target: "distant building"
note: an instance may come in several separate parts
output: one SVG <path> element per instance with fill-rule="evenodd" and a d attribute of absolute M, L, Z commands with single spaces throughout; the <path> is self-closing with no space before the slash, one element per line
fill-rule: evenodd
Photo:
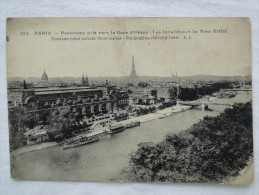
<path fill-rule="evenodd" d="M 174 73 L 172 73 L 172 77 L 177 77 L 177 71 L 174 75 Z"/>
<path fill-rule="evenodd" d="M 152 89 L 151 92 L 151 96 L 153 96 L 156 100 L 157 98 L 157 90 L 156 89 Z"/>
<path fill-rule="evenodd" d="M 20 107 L 22 102 L 22 93 L 21 91 L 23 90 L 19 89 L 8 89 L 7 93 L 8 97 L 8 108 L 16 107 Z"/>
<path fill-rule="evenodd" d="M 87 74 L 86 74 L 84 78 L 84 73 L 82 76 L 81 85 L 84 86 L 89 86 L 89 82 Z"/>
<path fill-rule="evenodd" d="M 31 145 L 47 141 L 49 140 L 49 137 L 46 130 L 40 129 L 39 130 L 36 126 L 35 129 L 29 130 L 28 128 L 26 131 L 23 135 L 26 140 L 27 145 Z"/>
<path fill-rule="evenodd" d="M 41 80 L 44 82 L 48 82 L 48 74 L 47 76 L 46 72 L 44 68 L 44 74 L 43 72 Z"/>
<path fill-rule="evenodd" d="M 177 87 L 170 87 L 168 90 L 168 95 L 170 100 L 175 100 L 177 97 Z"/>
<path fill-rule="evenodd" d="M 119 91 L 116 93 L 117 103 L 117 108 L 118 106 L 119 110 L 122 110 L 127 109 L 127 108 L 129 104 L 129 94 L 125 91 Z"/>
<path fill-rule="evenodd" d="M 158 88 L 157 91 L 157 99 L 162 100 L 162 99 L 167 102 L 168 101 L 170 101 L 171 97 L 170 96 L 170 92 L 168 87 L 160 87 L 162 88 Z"/>
<path fill-rule="evenodd" d="M 176 72 L 174 73 L 172 73 L 171 79 L 173 83 L 176 83 L 183 82 L 183 80 L 181 76 L 178 76 L 180 75 Z"/>

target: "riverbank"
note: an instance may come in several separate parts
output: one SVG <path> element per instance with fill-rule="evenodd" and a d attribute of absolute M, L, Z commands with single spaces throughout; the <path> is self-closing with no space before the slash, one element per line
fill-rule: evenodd
<path fill-rule="evenodd" d="M 145 123 L 152 120 L 157 119 L 165 114 L 169 114 L 171 115 L 185 111 L 191 108 L 191 106 L 177 105 L 172 107 L 171 107 L 160 110 L 155 113 L 150 113 L 148 114 L 135 117 L 133 117 L 129 119 L 121 121 L 119 123 L 124 125 L 128 124 L 132 122 L 138 121 L 142 123 Z M 46 148 L 54 146 L 58 145 L 57 144 L 56 142 L 44 142 L 46 143 L 42 143 L 23 147 L 18 149 L 11 152 L 11 155 L 16 155 L 24 153 L 29 152 L 36 150 L 40 150 Z M 105 130 L 101 129 L 97 129 L 89 132 L 88 134 L 95 134 L 97 135 L 105 133 Z"/>
<path fill-rule="evenodd" d="M 162 110 L 158 110 L 158 111 L 154 113 L 150 113 L 148 114 L 135 117 L 119 122 L 123 124 L 129 123 L 133 121 L 141 121 L 139 122 L 144 123 L 152 120 L 157 119 L 165 114 L 168 114 L 168 116 L 182 112 L 187 110 L 191 108 L 191 106 L 179 105 L 175 105 L 177 106 L 171 106 L 173 107 L 166 108 Z"/>
<path fill-rule="evenodd" d="M 33 151 L 42 149 L 55 146 L 57 145 L 57 142 L 44 142 L 46 143 L 34 144 L 36 145 L 25 146 L 16 150 L 13 151 L 9 154 L 13 155 L 16 155 L 24 153 Z"/>
<path fill-rule="evenodd" d="M 151 113 L 131 118 L 118 122 L 124 125 L 128 124 L 132 122 L 138 121 L 142 123 L 145 123 L 159 118 L 168 117 L 188 110 L 191 109 L 191 106 L 177 104 L 177 105 L 160 110 L 154 113 Z M 11 154 L 14 155 L 20 154 L 33 151 L 35 150 L 39 150 L 57 145 L 57 143 L 55 142 L 47 142 L 45 143 L 37 144 L 29 146 L 25 146 L 16 150 L 12 151 Z M 233 100 L 231 97 L 230 99 L 222 98 L 210 97 L 210 101 L 215 103 L 230 103 L 230 101 L 233 105 Z M 102 134 L 106 131 L 102 129 L 96 129 L 89 132 L 90 134 L 94 133 L 98 134 Z M 238 97 L 236 102 L 242 102 Z"/>

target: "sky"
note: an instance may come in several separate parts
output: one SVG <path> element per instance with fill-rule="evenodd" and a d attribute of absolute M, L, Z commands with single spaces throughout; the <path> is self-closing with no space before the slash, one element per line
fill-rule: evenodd
<path fill-rule="evenodd" d="M 43 19 L 37 18 L 29 18 L 25 19 L 9 19 L 7 23 L 7 34 L 8 38 L 7 47 L 7 73 L 8 77 L 40 77 L 45 69 L 49 77 L 62 77 L 66 76 L 75 77 L 79 77 L 85 72 L 89 77 L 108 76 L 129 76 L 132 64 L 132 56 L 135 56 L 135 65 L 136 71 L 139 76 L 169 76 L 176 73 L 180 76 L 188 76 L 201 74 L 227 76 L 238 76 L 251 75 L 251 58 L 250 23 L 248 19 L 242 18 L 138 18 L 47 18 Z M 132 38 L 145 36 L 150 38 L 154 36 L 167 36 L 169 34 L 163 34 L 163 30 L 172 32 L 169 36 L 173 37 L 178 37 L 178 39 L 166 40 L 130 40 L 126 39 L 127 36 Z M 110 38 L 121 38 L 121 40 L 82 40 L 82 38 L 89 39 L 93 37 L 96 39 L 105 37 Z M 228 33 L 211 33 L 222 29 Z M 67 38 L 70 40 L 56 40 L 61 38 Z M 109 33 L 107 36 L 98 32 Z M 73 38 L 80 38 L 80 40 L 73 40 Z M 138 34 L 147 32 L 148 34 Z M 115 34 L 111 35 L 112 30 Z M 121 34 L 126 32 L 129 34 Z"/>

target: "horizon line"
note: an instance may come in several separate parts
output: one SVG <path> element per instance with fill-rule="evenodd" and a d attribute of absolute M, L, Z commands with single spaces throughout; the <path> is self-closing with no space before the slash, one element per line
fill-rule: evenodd
<path fill-rule="evenodd" d="M 194 74 L 196 75 L 191 75 L 175 76 L 145 76 L 147 75 L 139 76 L 136 77 L 157 77 L 161 78 L 168 77 L 177 78 L 184 77 L 201 76 L 208 76 L 225 77 L 246 77 L 251 76 L 249 77 L 253 76 L 251 74 L 249 75 L 221 75 L 205 74 Z M 128 77 L 130 76 L 88 76 L 88 78 L 103 78 L 108 77 L 119 78 L 123 78 Z M 41 76 L 10 76 L 12 77 L 7 76 L 7 78 L 41 78 Z M 49 79 L 54 78 L 62 78 L 66 77 L 73 78 L 80 78 L 83 76 L 52 76 L 54 77 L 49 77 Z"/>

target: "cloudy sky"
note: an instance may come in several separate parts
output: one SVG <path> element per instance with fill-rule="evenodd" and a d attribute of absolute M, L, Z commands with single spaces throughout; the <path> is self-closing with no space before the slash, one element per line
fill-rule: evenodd
<path fill-rule="evenodd" d="M 135 62 L 137 74 L 144 76 L 168 76 L 176 72 L 181 76 L 203 74 L 228 76 L 239 75 L 251 75 L 250 32 L 249 19 L 227 18 L 216 19 L 178 18 L 73 18 L 53 18 L 51 19 L 9 19 L 7 23 L 7 34 L 8 38 L 7 47 L 7 73 L 8 77 L 28 77 L 33 76 L 40 77 L 45 69 L 50 77 L 59 77 L 68 76 L 77 77 L 85 73 L 92 77 L 103 76 L 128 76 L 130 73 L 133 54 L 135 57 Z M 161 34 L 163 30 L 171 31 L 170 37 L 179 37 L 179 39 L 165 40 L 126 40 L 127 36 L 136 36 L 140 37 L 145 35 L 135 33 L 139 33 L 149 32 L 146 36 L 150 37 L 155 36 L 166 36 L 165 34 Z M 69 39 L 75 37 L 79 38 L 118 37 L 125 38 L 125 39 L 109 41 L 101 40 L 71 40 Z M 227 30 L 227 33 L 201 33 L 200 29 L 213 32 L 216 28 L 216 30 L 222 29 Z M 195 30 L 199 33 L 174 33 L 178 30 L 187 32 Z M 69 40 L 60 40 L 53 41 L 52 37 L 55 38 L 68 38 Z M 118 32 L 128 32 L 128 35 L 119 35 Z M 108 35 L 97 34 L 99 32 L 108 32 Z M 93 31 L 98 32 L 95 35 L 91 34 Z M 27 31 L 29 35 L 22 34 Z M 61 34 L 62 31 L 68 34 Z M 112 30 L 115 34 L 111 35 Z"/>

